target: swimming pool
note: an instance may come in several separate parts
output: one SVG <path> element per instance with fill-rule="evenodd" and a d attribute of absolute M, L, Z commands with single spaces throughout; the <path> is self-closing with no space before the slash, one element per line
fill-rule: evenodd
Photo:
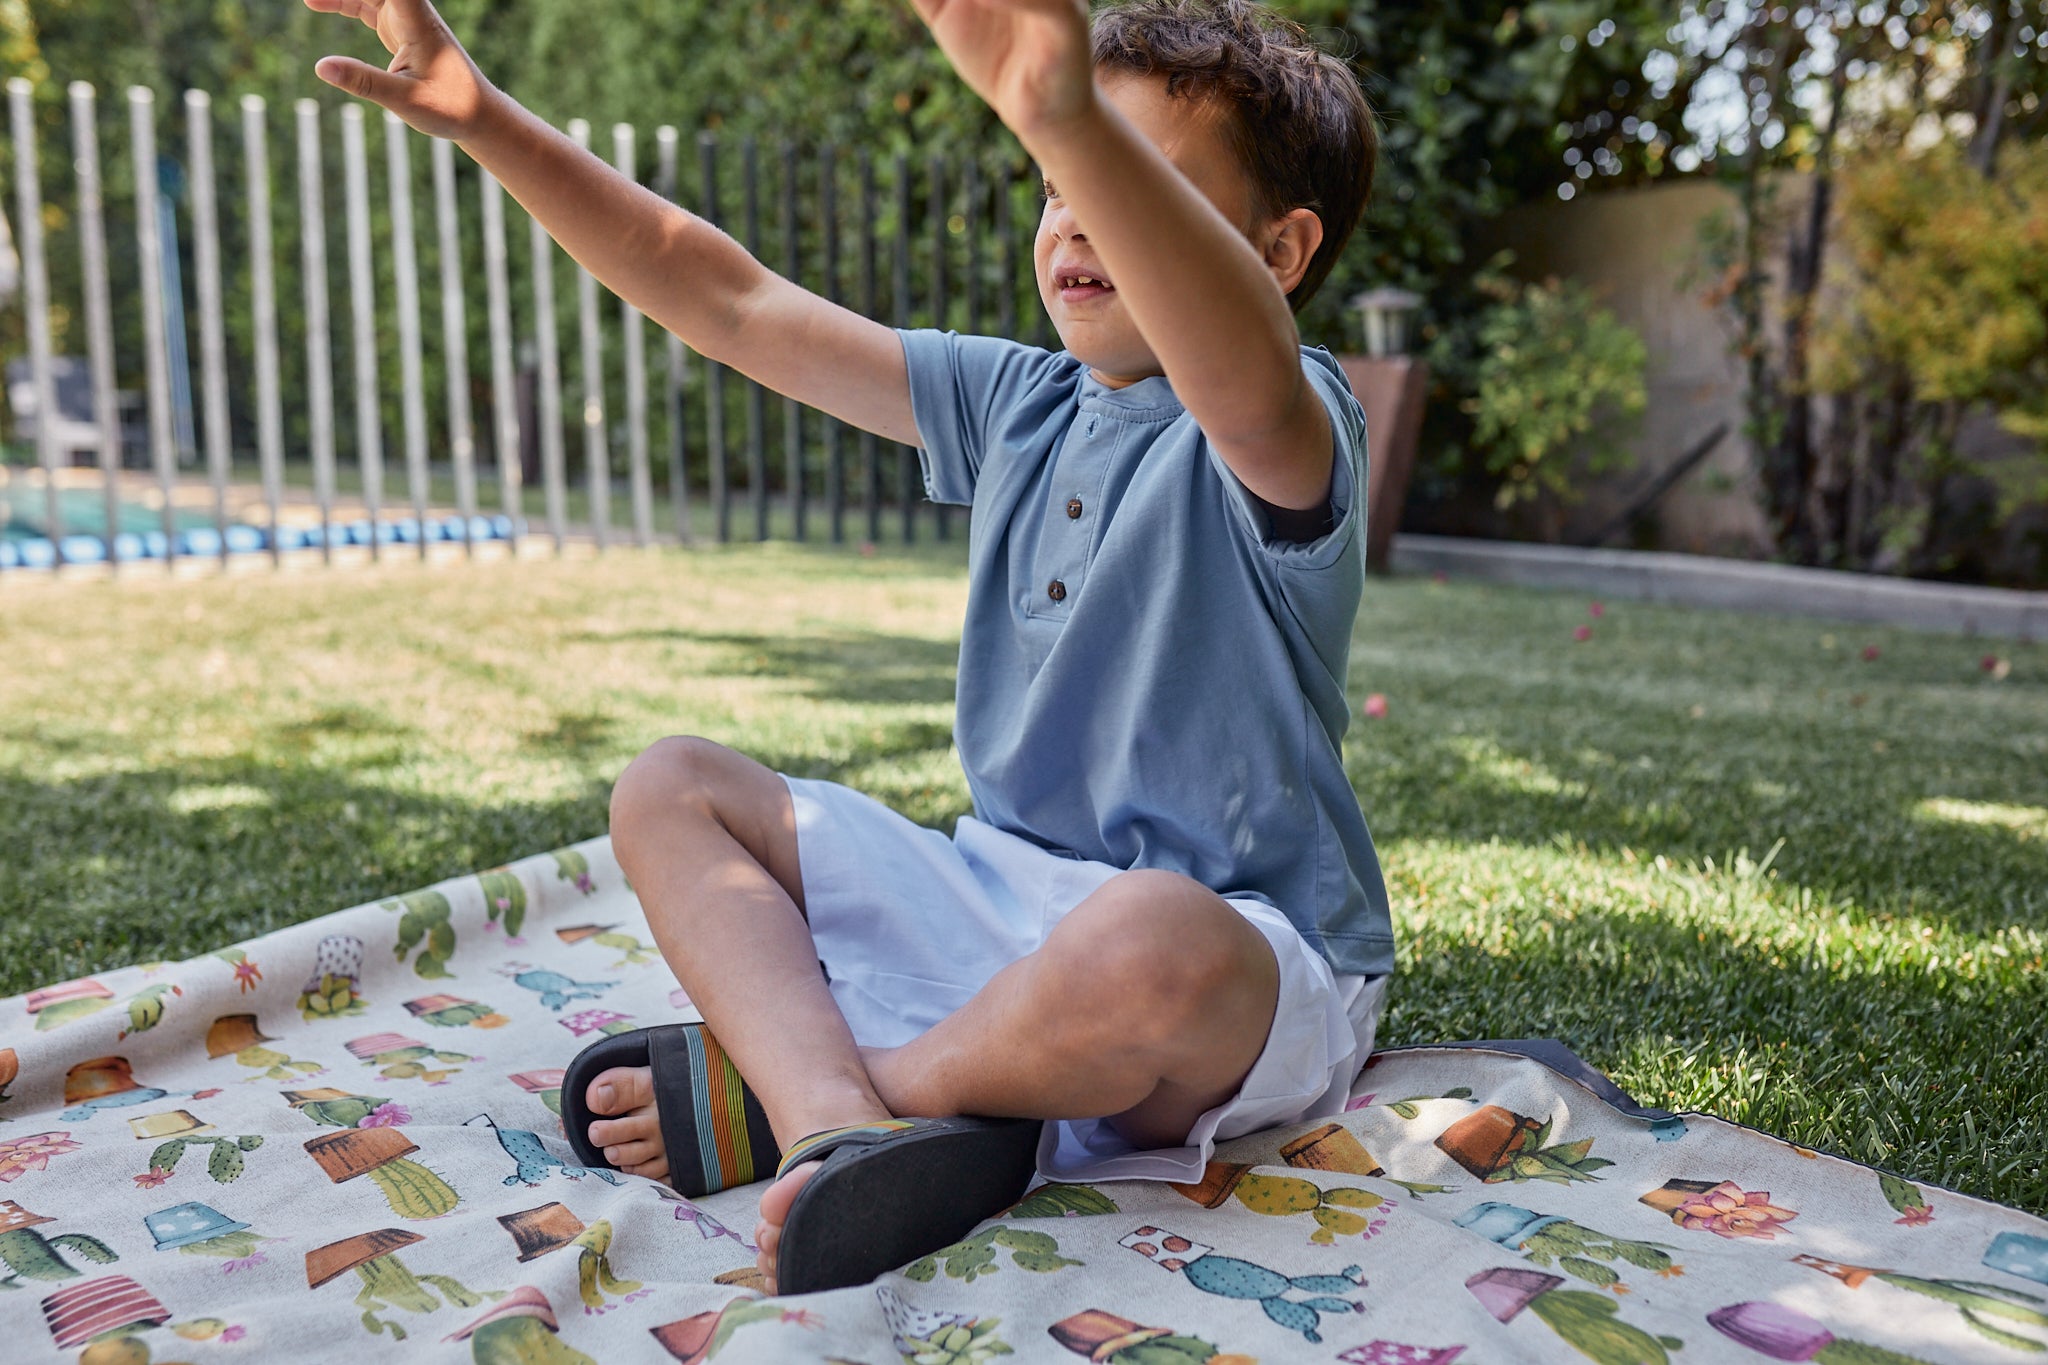
<path fill-rule="evenodd" d="M 0 486 L 0 569 L 54 569 L 59 562 L 96 565 L 108 559 L 104 492 L 87 488 L 58 490 L 62 535 L 51 537 L 44 490 Z M 123 499 L 117 502 L 111 550 L 117 561 L 160 560 L 169 557 L 199 557 L 268 552 L 273 544 L 269 528 L 237 523 L 219 529 L 209 513 L 193 508 L 173 508 L 173 531 L 165 533 L 161 508 Z M 332 521 L 325 530 L 319 525 L 280 525 L 276 545 L 282 551 L 335 546 L 462 541 L 465 524 L 460 516 L 429 517 L 423 521 L 410 517 L 381 518 L 374 526 L 366 516 Z M 467 527 L 470 540 L 511 540 L 524 529 L 511 518 L 501 515 L 469 517 Z"/>

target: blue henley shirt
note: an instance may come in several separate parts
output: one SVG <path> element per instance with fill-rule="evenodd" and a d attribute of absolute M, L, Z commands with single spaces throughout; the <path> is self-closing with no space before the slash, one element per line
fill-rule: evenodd
<path fill-rule="evenodd" d="M 1363 413 L 1327 350 L 1303 348 L 1304 373 L 1328 409 L 1335 438 L 1334 529 L 1308 544 L 1273 539 L 1261 503 L 1233 476 L 1161 375 L 1111 390 L 1074 357 L 997 338 L 902 330 L 927 491 L 933 501 L 970 506 L 970 577 L 958 672 L 955 737 L 978 819 L 1057 852 L 1118 866 L 1179 871 L 1225 896 L 1258 898 L 1279 910 L 1338 973 L 1377 974 L 1393 970 L 1393 940 L 1384 879 L 1339 749 L 1351 715 L 1344 693 L 1348 647 L 1364 581 L 1366 446 Z"/>

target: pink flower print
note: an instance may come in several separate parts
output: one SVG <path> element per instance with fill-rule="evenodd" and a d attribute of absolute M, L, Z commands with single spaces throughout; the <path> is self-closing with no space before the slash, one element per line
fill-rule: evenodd
<path fill-rule="evenodd" d="M 223 1273 L 230 1273 L 255 1267 L 267 1263 L 268 1258 L 265 1253 L 258 1251 L 246 1257 L 230 1259 L 223 1263 Z"/>
<path fill-rule="evenodd" d="M 162 1185 L 170 1178 L 172 1171 L 168 1169 L 157 1167 L 153 1167 L 145 1173 L 132 1177 L 139 1188 L 155 1188 Z"/>
<path fill-rule="evenodd" d="M 389 1127 L 398 1127 L 410 1122 L 412 1117 L 405 1106 L 394 1101 L 383 1103 L 358 1122 L 357 1128 Z"/>
<path fill-rule="evenodd" d="M 579 1037 L 602 1028 L 606 1024 L 623 1020 L 631 1017 L 610 1010 L 592 1009 L 564 1017 L 559 1022 L 574 1035 Z"/>
<path fill-rule="evenodd" d="M 1776 1230 L 1798 1216 L 1796 1212 L 1771 1205 L 1768 1192 L 1746 1192 L 1733 1182 L 1724 1181 L 1710 1189 L 1690 1196 L 1673 1214 L 1674 1220 L 1687 1229 L 1710 1231 L 1726 1239 L 1750 1237 L 1773 1241 Z"/>
<path fill-rule="evenodd" d="M 52 1156 L 79 1149 L 81 1144 L 69 1139 L 68 1132 L 45 1132 L 7 1141 L 0 1141 L 0 1183 L 10 1182 L 29 1170 L 45 1170 Z"/>
<path fill-rule="evenodd" d="M 262 980 L 261 968 L 254 961 L 245 958 L 234 965 L 234 973 L 238 986 L 238 993 L 245 992 L 254 989 L 256 984 Z"/>
<path fill-rule="evenodd" d="M 246 1335 L 246 1330 L 244 1326 L 239 1324 L 234 1324 L 225 1328 L 220 1335 L 221 1341 L 232 1342 L 238 1341 Z"/>
<path fill-rule="evenodd" d="M 1376 1092 L 1370 1092 L 1362 1096 L 1349 1100 L 1345 1107 L 1345 1112 L 1351 1112 L 1369 1107 L 1376 1101 Z"/>
<path fill-rule="evenodd" d="M 574 879 L 574 884 L 581 893 L 587 896 L 595 893 L 594 881 L 588 873 L 577 873 Z"/>
<path fill-rule="evenodd" d="M 1934 1208 L 1927 1203 L 1905 1209 L 1902 1217 L 1894 1220 L 1895 1224 L 1915 1227 L 1928 1226 L 1934 1220 Z"/>

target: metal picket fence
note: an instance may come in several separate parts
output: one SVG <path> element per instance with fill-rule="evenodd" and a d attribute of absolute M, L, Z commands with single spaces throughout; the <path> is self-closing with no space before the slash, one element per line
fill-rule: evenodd
<path fill-rule="evenodd" d="M 147 87 L 127 90 L 127 133 L 103 165 L 97 92 L 73 82 L 62 105 L 19 78 L 8 85 L 23 327 L 7 368 L 11 428 L 33 460 L 0 469 L 0 569 L 261 555 L 411 552 L 533 537 L 605 547 L 710 538 L 911 540 L 953 533 L 947 510 L 924 503 L 914 453 L 764 390 L 667 336 L 652 359 L 639 311 L 612 298 L 528 219 L 525 271 L 514 268 L 518 216 L 493 178 L 453 150 L 357 103 L 294 102 L 288 167 L 264 99 L 241 98 L 239 139 L 220 135 L 206 91 L 184 93 L 182 159 L 160 147 L 158 99 Z M 652 165 L 643 164 L 637 129 L 612 128 L 611 164 L 730 231 L 768 266 L 880 322 L 1015 334 L 1020 314 L 1045 334 L 1028 271 L 1033 185 L 1020 152 L 880 159 L 869 150 L 698 133 L 691 169 L 674 126 L 654 129 Z M 68 123 L 69 166 L 43 150 L 61 114 Z M 297 209 L 280 231 L 278 182 L 290 181 Z M 383 190 L 372 190 L 372 140 L 383 140 Z M 388 484 L 387 439 L 402 464 L 403 494 Z M 329 204 L 338 132 L 341 214 Z M 438 345 L 427 339 L 427 302 L 438 303 Z M 566 131 L 589 147 L 590 127 L 577 120 Z M 419 201 L 431 201 L 431 232 L 419 224 Z M 422 234 L 436 269 L 422 277 Z M 140 368 L 140 397 L 122 387 Z"/>

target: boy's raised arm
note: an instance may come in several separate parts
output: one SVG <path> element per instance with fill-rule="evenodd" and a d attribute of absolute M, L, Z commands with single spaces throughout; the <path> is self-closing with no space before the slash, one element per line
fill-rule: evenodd
<path fill-rule="evenodd" d="M 630 180 L 498 91 L 479 71 L 427 0 L 303 0 L 311 9 L 358 18 L 374 29 L 393 58 L 387 70 L 346 57 L 324 57 L 315 67 L 321 80 L 387 108 L 422 133 L 453 140 L 497 178 L 567 252 L 603 284 L 699 351 L 774 389 L 888 439 L 918 444 L 902 347 L 892 330 L 826 300 L 765 268 L 727 234 Z"/>
<path fill-rule="evenodd" d="M 915 0 L 917 8 L 956 70 L 1020 138 L 1073 214 L 1115 284 L 1116 293 L 1189 412 L 1240 481 L 1266 501 L 1288 508 L 1316 507 L 1330 493 L 1333 450 L 1328 415 L 1303 374 L 1297 329 L 1276 275 L 1305 265 L 1321 241 L 1321 224 L 1310 210 L 1296 209 L 1261 251 L 1127 118 L 1097 92 L 1092 64 L 1087 0 Z"/>

